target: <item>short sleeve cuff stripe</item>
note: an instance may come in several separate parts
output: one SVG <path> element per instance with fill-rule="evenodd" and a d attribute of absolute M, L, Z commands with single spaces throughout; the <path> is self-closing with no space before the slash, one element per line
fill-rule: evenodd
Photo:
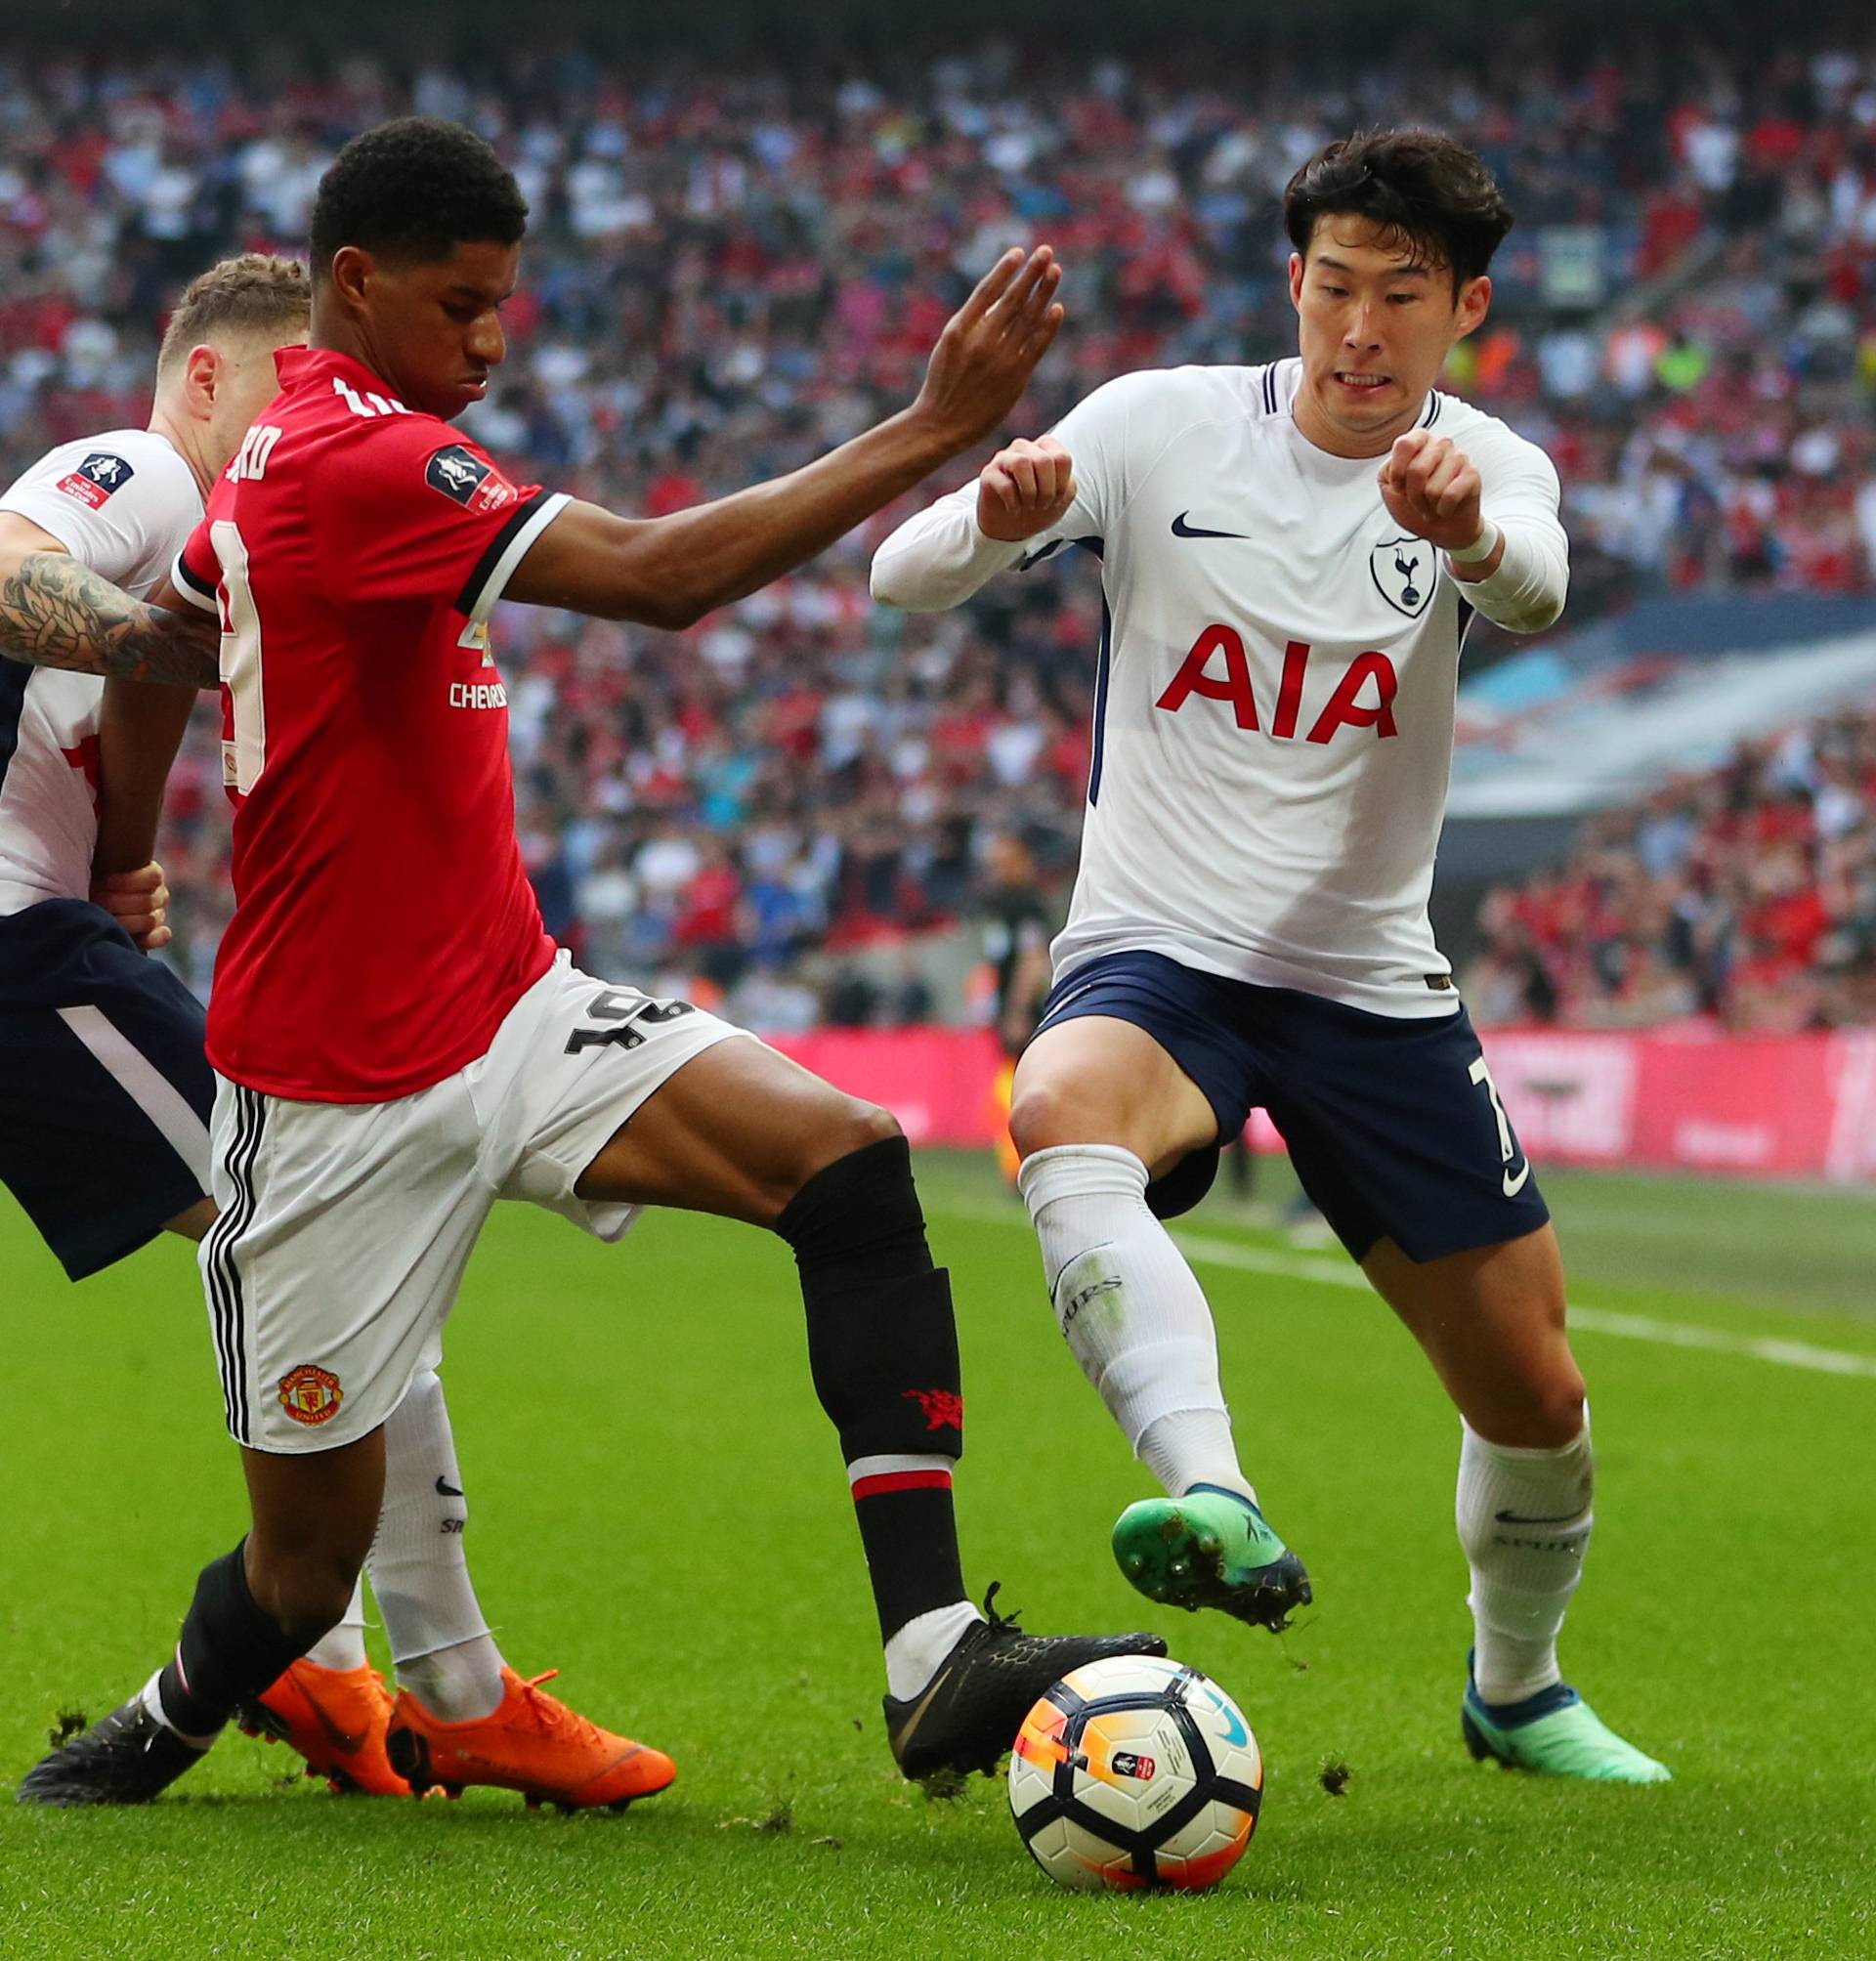
<path fill-rule="evenodd" d="M 182 597 L 200 610 L 212 614 L 218 613 L 215 585 L 202 580 L 188 564 L 186 554 L 179 552 L 171 569 L 171 582 Z"/>
<path fill-rule="evenodd" d="M 490 540 L 456 600 L 456 610 L 475 623 L 486 622 L 514 573 L 537 537 L 572 500 L 566 492 L 539 495 L 520 505 Z"/>

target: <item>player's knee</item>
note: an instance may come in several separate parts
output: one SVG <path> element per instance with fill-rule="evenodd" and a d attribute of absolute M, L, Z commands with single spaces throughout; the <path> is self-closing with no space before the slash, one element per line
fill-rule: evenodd
<path fill-rule="evenodd" d="M 1488 1421 L 1490 1428 L 1474 1424 L 1491 1440 L 1514 1448 L 1559 1449 L 1569 1444 L 1581 1433 L 1586 1418 L 1586 1392 L 1582 1377 L 1571 1364 L 1551 1374 L 1507 1386 L 1498 1399 L 1498 1406 Z"/>
<path fill-rule="evenodd" d="M 1010 1135 L 1019 1157 L 1025 1160 L 1039 1151 L 1070 1143 L 1089 1142 L 1097 1128 L 1086 1106 L 1086 1098 L 1073 1084 L 1045 1077 L 1033 1083 L 1019 1083 L 1012 1098 L 1009 1120 Z"/>
<path fill-rule="evenodd" d="M 906 1139 L 888 1113 L 856 1103 L 850 1148 L 842 1149 L 803 1181 L 773 1221 L 773 1228 L 791 1248 L 803 1273 L 865 1272 L 876 1277 L 906 1271 L 926 1271 L 932 1266 Z"/>
<path fill-rule="evenodd" d="M 892 1113 L 879 1105 L 833 1091 L 826 1099 L 813 1124 L 803 1127 L 795 1182 L 789 1198 L 817 1174 L 871 1146 L 902 1136 L 901 1128 Z"/>
<path fill-rule="evenodd" d="M 1555 1383 L 1547 1385 L 1539 1392 L 1533 1414 L 1534 1421 L 1541 1429 L 1545 1447 L 1559 1448 L 1575 1439 L 1582 1431 L 1586 1418 L 1586 1389 L 1581 1376 L 1572 1366 Z"/>

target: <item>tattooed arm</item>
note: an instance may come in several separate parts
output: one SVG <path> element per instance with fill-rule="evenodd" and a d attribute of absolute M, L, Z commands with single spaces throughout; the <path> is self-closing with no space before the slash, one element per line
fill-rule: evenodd
<path fill-rule="evenodd" d="M 0 653 L 23 661 L 88 673 L 194 689 L 219 686 L 218 632 L 208 616 L 138 602 L 57 547 L 22 551 L 10 524 L 0 543 Z"/>

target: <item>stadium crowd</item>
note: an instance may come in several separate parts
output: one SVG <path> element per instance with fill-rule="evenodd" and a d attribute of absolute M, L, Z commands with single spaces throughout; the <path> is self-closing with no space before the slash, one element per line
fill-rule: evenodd
<path fill-rule="evenodd" d="M 1591 819 L 1565 868 L 1488 894 L 1479 920 L 1484 946 L 1464 979 L 1471 1011 L 1483 1022 L 1562 1022 L 1577 1026 L 1639 1027 L 1699 1015 L 1742 1033 L 1795 1033 L 1809 1028 L 1876 1023 L 1876 708 L 1840 712 L 1778 737 L 1741 746 L 1724 769 L 1672 782 L 1635 807 Z"/>
<path fill-rule="evenodd" d="M 401 73 L 362 53 L 322 70 L 285 62 L 0 63 L 0 464 L 10 475 L 53 442 L 143 418 L 162 309 L 190 275 L 234 248 L 300 249 L 317 178 L 345 135 L 412 107 L 474 123 L 510 160 L 536 214 L 498 388 L 463 425 L 522 474 L 624 510 L 659 514 L 794 466 L 904 402 L 964 281 L 1011 238 L 1047 236 L 1068 264 L 1071 321 L 1027 405 L 1038 428 L 1105 377 L 1138 365 L 1260 358 L 1294 349 L 1277 197 L 1299 161 L 1354 123 L 1434 121 L 1473 141 L 1507 183 L 1520 221 L 1499 261 L 1493 320 L 1456 354 L 1450 384 L 1543 444 L 1559 462 L 1575 550 L 1574 622 L 1645 590 L 1870 590 L 1876 567 L 1876 49 L 1728 54 L 1678 32 L 1567 64 L 1535 28 L 1459 62 L 1434 46 L 1332 87 L 1277 59 L 1227 73 L 993 52 L 911 68 L 889 86 L 801 74 L 620 73 L 569 50 L 511 48 L 482 70 Z M 597 967 L 711 982 L 758 1025 L 817 1018 L 831 956 L 967 915 L 984 890 L 992 828 L 1020 829 L 1055 882 L 1071 870 L 1087 767 L 1098 593 L 1086 569 L 999 582 L 967 614 L 906 619 L 869 605 L 866 561 L 891 515 L 801 575 L 676 637 L 504 608 L 496 647 L 512 699 L 522 831 L 551 928 Z M 1532 934 L 1559 1012 L 1597 1014 L 1685 987 L 1695 1002 L 1751 1020 L 1757 973 L 1793 957 L 1795 928 L 1752 928 L 1794 881 L 1837 918 L 1841 888 L 1868 893 L 1868 822 L 1777 837 L 1790 848 L 1742 870 L 1737 800 L 1795 819 L 1794 770 L 1868 769 L 1868 727 L 1670 792 L 1646 813 L 1599 826 L 1549 900 L 1495 898 L 1494 948 Z M 219 763 L 207 713 L 180 763 L 164 843 L 185 971 L 203 987 L 227 898 Z M 1556 933 L 1632 875 L 1663 917 L 1553 959 Z M 1867 987 L 1819 984 L 1815 1014 L 1870 1008 Z"/>

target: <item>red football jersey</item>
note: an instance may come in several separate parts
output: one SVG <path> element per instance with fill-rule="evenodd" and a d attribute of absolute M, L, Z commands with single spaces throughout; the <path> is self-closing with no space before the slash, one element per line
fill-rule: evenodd
<path fill-rule="evenodd" d="M 365 365 L 330 350 L 292 348 L 277 356 L 283 390 L 253 425 L 174 567 L 177 590 L 221 615 L 225 780 L 234 802 L 233 873 L 235 911 L 221 945 L 208 1019 L 208 1056 L 221 1074 L 270 1095 L 324 1102 L 380 1102 L 427 1088 L 486 1052 L 503 1016 L 554 957 L 516 841 L 505 692 L 489 649 L 486 619 L 527 549 L 569 500 L 508 483 L 486 453 L 431 415 L 408 410 Z"/>

